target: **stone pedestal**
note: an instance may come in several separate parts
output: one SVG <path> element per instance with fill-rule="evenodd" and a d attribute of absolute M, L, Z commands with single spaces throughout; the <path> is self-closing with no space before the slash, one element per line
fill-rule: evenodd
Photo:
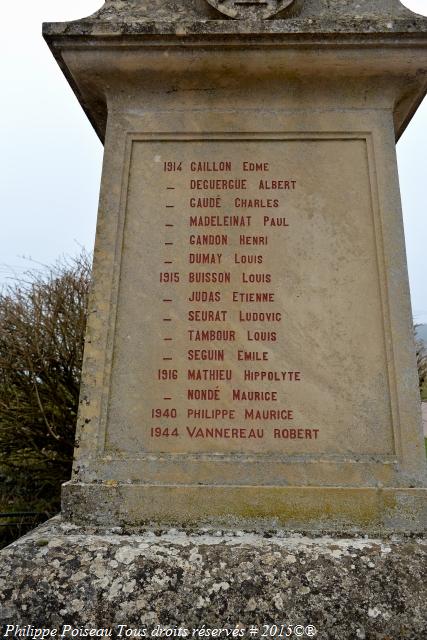
<path fill-rule="evenodd" d="M 213 637 L 212 630 L 223 629 L 220 637 L 225 637 L 225 630 L 238 629 L 241 638 L 296 637 L 342 640 L 368 639 L 421 640 L 427 631 L 425 612 L 427 543 L 423 538 L 393 536 L 388 538 L 323 536 L 313 537 L 270 530 L 261 533 L 217 530 L 156 530 L 136 533 L 118 529 L 82 529 L 55 519 L 14 544 L 0 556 L 0 629 L 4 631 L 7 625 L 30 625 L 57 628 L 61 634 L 65 625 L 80 629 L 110 629 L 113 637 L 124 637 L 128 630 L 146 630 L 146 637 L 168 637 L 166 630 L 188 629 L 188 638 Z"/>

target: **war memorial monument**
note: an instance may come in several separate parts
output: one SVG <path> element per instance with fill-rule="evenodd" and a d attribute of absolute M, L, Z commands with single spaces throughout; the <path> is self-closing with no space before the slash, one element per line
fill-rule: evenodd
<path fill-rule="evenodd" d="M 314 626 L 318 638 L 421 639 L 427 631 L 425 604 L 427 481 L 395 146 L 427 91 L 427 20 L 409 11 L 397 0 L 108 0 L 95 15 L 77 22 L 44 24 L 45 39 L 105 148 L 73 479 L 63 487 L 62 514 L 0 554 L 0 623 L 145 628 L 148 636 L 156 625 L 175 630 L 233 629 L 247 637 L 253 624 L 262 638 L 263 625 L 279 624 Z"/>

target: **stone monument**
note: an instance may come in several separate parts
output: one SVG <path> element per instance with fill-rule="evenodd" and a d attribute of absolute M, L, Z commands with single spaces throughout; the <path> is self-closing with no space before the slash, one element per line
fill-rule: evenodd
<path fill-rule="evenodd" d="M 78 522 L 140 525 L 153 520 L 174 523 L 263 520 L 298 528 L 423 528 L 426 522 L 426 475 L 395 153 L 395 143 L 426 91 L 426 20 L 414 16 L 398 0 L 366 1 L 357 4 L 311 0 L 254 2 L 207 0 L 172 2 L 108 1 L 94 17 L 73 23 L 45 25 L 45 38 L 106 148 L 94 267 L 94 286 L 88 330 L 74 477 L 62 492 L 65 517 Z"/>
<path fill-rule="evenodd" d="M 44 25 L 44 37 L 105 147 L 105 151 L 74 472 L 63 490 L 63 520 L 55 521 L 12 546 L 3 560 L 3 619 L 31 621 L 28 611 L 55 625 L 73 620 L 75 624 L 245 625 L 278 621 L 314 623 L 322 638 L 421 638 L 426 629 L 423 591 L 427 547 L 421 536 L 427 524 L 427 482 L 395 149 L 395 144 L 427 91 L 427 20 L 410 12 L 397 0 L 108 0 L 94 16 L 76 22 Z"/>

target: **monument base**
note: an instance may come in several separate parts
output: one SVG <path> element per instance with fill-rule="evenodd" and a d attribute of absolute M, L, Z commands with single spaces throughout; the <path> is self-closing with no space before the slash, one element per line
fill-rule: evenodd
<path fill-rule="evenodd" d="M 197 526 L 212 522 L 228 527 L 239 527 L 263 530 L 273 527 L 283 527 L 297 531 L 316 531 L 365 533 L 369 532 L 384 533 L 403 532 L 422 533 L 427 530 L 427 488 L 295 487 L 270 486 L 148 485 L 110 482 L 91 484 L 69 482 L 63 486 L 63 504 L 64 516 L 72 522 L 89 525 L 141 526 L 159 522 L 174 526 Z"/>
<path fill-rule="evenodd" d="M 400 535 L 379 538 L 351 536 L 308 536 L 280 531 L 259 533 L 207 529 L 190 532 L 182 530 L 153 530 L 130 535 L 123 529 L 84 529 L 63 521 L 58 516 L 0 553 L 0 626 L 4 634 L 7 625 L 28 625 L 58 628 L 60 638 L 64 625 L 80 629 L 111 629 L 111 637 L 128 637 L 124 631 L 145 629 L 145 637 L 169 636 L 172 632 L 159 634 L 158 625 L 175 630 L 188 629 L 188 638 L 227 637 L 224 630 L 239 627 L 240 638 L 281 637 L 272 625 L 293 629 L 292 637 L 316 637 L 324 639 L 387 638 L 413 640 L 424 638 L 427 630 L 425 612 L 426 595 L 425 568 L 427 561 L 427 539 Z"/>

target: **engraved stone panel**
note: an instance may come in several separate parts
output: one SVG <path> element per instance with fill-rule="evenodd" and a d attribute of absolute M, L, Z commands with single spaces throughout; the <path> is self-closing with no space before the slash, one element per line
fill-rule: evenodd
<path fill-rule="evenodd" d="M 324 134 L 288 137 L 200 139 L 192 138 L 149 140 L 136 137 L 132 142 L 123 234 L 122 256 L 105 448 L 111 453 L 164 452 L 192 453 L 365 454 L 392 454 L 394 450 L 391 399 L 385 342 L 388 329 L 382 306 L 382 257 L 377 245 L 380 226 L 372 184 L 368 139 Z"/>

